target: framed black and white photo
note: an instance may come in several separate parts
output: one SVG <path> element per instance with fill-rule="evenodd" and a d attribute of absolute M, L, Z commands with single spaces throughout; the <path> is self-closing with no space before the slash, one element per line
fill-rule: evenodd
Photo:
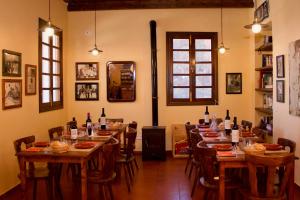
<path fill-rule="evenodd" d="M 284 55 L 278 55 L 280 56 L 276 56 L 276 60 L 277 74 L 277 78 L 284 78 L 285 76 L 285 70 L 284 59 Z"/>
<path fill-rule="evenodd" d="M 76 80 L 99 80 L 99 67 L 97 62 L 77 62 L 76 65 L 75 70 L 76 68 Z"/>
<path fill-rule="evenodd" d="M 258 22 L 260 22 L 264 20 L 264 19 L 269 17 L 269 2 L 270 1 L 266 0 L 255 10 L 255 17 L 257 18 Z"/>
<path fill-rule="evenodd" d="M 7 79 L 3 79 L 2 82 L 2 108 L 3 110 L 8 109 L 20 107 L 22 107 L 22 80 Z"/>
<path fill-rule="evenodd" d="M 277 102 L 279 102 L 284 103 L 285 101 L 285 93 L 284 84 L 284 80 L 277 80 L 276 83 L 276 90 Z"/>
<path fill-rule="evenodd" d="M 2 51 L 2 75 L 5 76 L 17 77 L 21 77 L 21 62 L 22 58 L 21 53 L 16 52 L 4 49 Z"/>
<path fill-rule="evenodd" d="M 94 101 L 99 100 L 99 88 L 98 83 L 75 83 L 75 100 L 80 101 Z"/>
<path fill-rule="evenodd" d="M 226 73 L 226 94 L 242 94 L 242 73 Z"/>
<path fill-rule="evenodd" d="M 36 81 L 37 71 L 37 67 L 34 65 L 30 65 L 26 64 L 25 67 L 25 95 L 35 95 L 36 93 Z"/>

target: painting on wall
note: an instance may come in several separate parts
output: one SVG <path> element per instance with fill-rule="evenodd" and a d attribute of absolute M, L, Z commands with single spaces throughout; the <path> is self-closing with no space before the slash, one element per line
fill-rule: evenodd
<path fill-rule="evenodd" d="M 37 67 L 34 65 L 30 65 L 26 64 L 25 67 L 25 95 L 35 95 L 36 93 L 36 83 Z"/>
<path fill-rule="evenodd" d="M 98 100 L 99 98 L 99 90 L 98 83 L 75 83 L 75 100 L 78 101 L 89 101 Z"/>
<path fill-rule="evenodd" d="M 284 61 L 284 55 L 279 55 L 281 56 L 276 56 L 276 60 L 277 72 L 277 78 L 284 78 L 285 74 Z"/>
<path fill-rule="evenodd" d="M 283 102 L 285 102 L 285 98 L 283 97 L 285 97 L 284 84 L 284 80 L 277 80 L 276 83 L 277 102 L 285 103 Z"/>
<path fill-rule="evenodd" d="M 16 52 L 3 49 L 2 54 L 2 75 L 4 76 L 8 76 L 21 77 L 21 53 Z"/>
<path fill-rule="evenodd" d="M 289 77 L 290 75 L 289 82 L 289 112 L 291 115 L 300 116 L 300 40 L 297 40 L 289 44 Z"/>
<path fill-rule="evenodd" d="M 76 65 L 76 80 L 99 80 L 99 70 L 98 63 L 96 62 L 77 62 Z"/>
<path fill-rule="evenodd" d="M 2 82 L 2 108 L 3 110 L 13 108 L 22 107 L 22 80 L 7 79 L 3 79 Z"/>
<path fill-rule="evenodd" d="M 242 73 L 226 73 L 226 94 L 242 94 Z"/>

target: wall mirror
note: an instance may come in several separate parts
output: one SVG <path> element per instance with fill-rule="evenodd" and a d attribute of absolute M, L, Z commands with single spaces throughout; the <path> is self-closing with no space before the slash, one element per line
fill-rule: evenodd
<path fill-rule="evenodd" d="M 136 74 L 135 70 L 136 67 L 135 62 L 131 61 L 112 61 L 107 63 L 107 100 L 110 102 L 130 102 L 135 101 L 136 97 Z"/>

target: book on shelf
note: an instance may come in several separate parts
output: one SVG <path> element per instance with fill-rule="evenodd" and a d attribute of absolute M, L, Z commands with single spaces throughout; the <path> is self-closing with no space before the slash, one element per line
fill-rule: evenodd
<path fill-rule="evenodd" d="M 263 54 L 262 57 L 262 67 L 272 67 L 273 65 L 273 58 L 272 54 Z"/>
<path fill-rule="evenodd" d="M 273 77 L 271 73 L 266 73 L 262 75 L 262 88 L 266 88 L 270 89 L 273 88 Z"/>

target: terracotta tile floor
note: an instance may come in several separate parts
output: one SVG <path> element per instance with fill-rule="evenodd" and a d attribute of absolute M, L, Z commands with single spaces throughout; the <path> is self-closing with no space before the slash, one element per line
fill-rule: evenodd
<path fill-rule="evenodd" d="M 140 169 L 135 176 L 133 186 L 131 193 L 127 193 L 127 188 L 123 177 L 113 185 L 113 189 L 115 200 L 191 200 L 190 194 L 191 188 L 191 180 L 189 180 L 187 175 L 184 175 L 185 159 L 175 159 L 169 158 L 166 162 L 154 161 L 150 161 L 142 162 L 139 156 L 138 162 Z M 80 200 L 80 183 L 72 180 L 69 176 L 64 175 L 62 178 L 62 185 L 63 195 L 65 200 Z M 88 199 L 99 199 L 97 187 L 89 184 L 88 189 L 89 194 Z M 20 191 L 18 190 L 4 198 L 0 196 L 0 200 L 20 200 Z M 42 200 L 46 199 L 45 184 L 39 184 L 38 195 L 38 199 Z M 196 191 L 193 200 L 201 200 L 203 195 L 203 189 L 199 186 Z M 300 199 L 299 191 L 296 191 L 296 199 Z M 30 187 L 28 194 L 30 200 L 32 190 Z"/>

